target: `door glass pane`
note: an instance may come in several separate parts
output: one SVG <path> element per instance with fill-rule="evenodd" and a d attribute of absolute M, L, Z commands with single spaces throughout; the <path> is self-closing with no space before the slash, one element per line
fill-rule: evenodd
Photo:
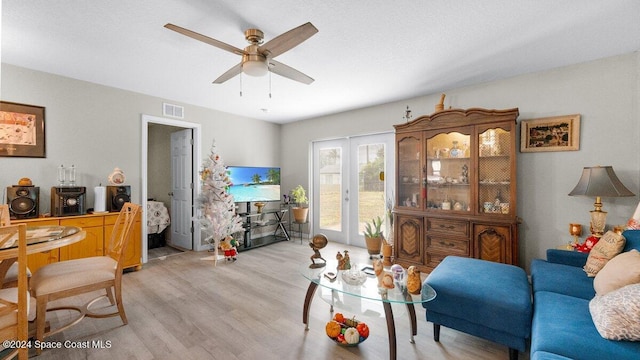
<path fill-rule="evenodd" d="M 342 149 L 338 147 L 334 148 L 327 148 L 319 150 L 319 224 L 320 228 L 338 231 L 342 231 L 341 195 L 342 191 Z"/>
<path fill-rule="evenodd" d="M 511 133 L 500 128 L 489 129 L 479 134 L 478 144 L 479 146 L 479 181 L 478 212 L 498 214 L 502 213 L 506 214 L 510 213 L 511 171 L 510 151 Z"/>
<path fill-rule="evenodd" d="M 427 208 L 448 211 L 471 211 L 470 170 L 470 135 L 458 132 L 441 133 L 427 139 L 426 143 L 427 163 Z"/>
<path fill-rule="evenodd" d="M 358 169 L 358 233 L 362 234 L 365 228 L 365 222 L 371 223 L 373 218 L 385 219 L 385 181 L 381 179 L 380 174 L 384 171 L 385 161 L 385 145 L 381 143 L 377 144 L 371 144 L 359 145 L 357 157 Z"/>

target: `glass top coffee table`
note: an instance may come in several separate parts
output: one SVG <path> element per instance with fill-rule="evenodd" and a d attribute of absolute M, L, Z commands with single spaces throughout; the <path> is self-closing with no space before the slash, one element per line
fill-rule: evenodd
<path fill-rule="evenodd" d="M 348 270 L 336 271 L 336 264 L 329 263 L 323 268 L 311 268 L 307 265 L 301 266 L 299 271 L 310 283 L 306 293 L 303 311 L 303 322 L 307 331 L 309 327 L 309 310 L 316 291 L 320 285 L 322 291 L 321 298 L 331 306 L 330 311 L 333 311 L 333 306 L 359 311 L 365 315 L 376 312 L 366 303 L 382 303 L 388 332 L 390 359 L 396 360 L 396 342 L 395 323 L 392 308 L 397 305 L 406 306 L 411 324 L 411 337 L 410 342 L 414 343 L 414 337 L 417 333 L 417 324 L 414 304 L 420 304 L 433 300 L 436 296 L 436 292 L 429 285 L 423 284 L 421 295 L 413 295 L 407 292 L 405 288 L 396 283 L 394 289 L 379 289 L 377 278 L 373 275 L 366 275 L 361 272 L 355 273 Z M 333 273 L 337 276 L 332 280 L 327 273 Z"/>

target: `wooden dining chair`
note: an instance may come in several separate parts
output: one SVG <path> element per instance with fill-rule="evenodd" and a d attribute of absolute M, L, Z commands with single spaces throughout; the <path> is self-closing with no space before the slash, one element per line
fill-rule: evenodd
<path fill-rule="evenodd" d="M 116 221 L 110 238 L 105 247 L 106 251 L 105 255 L 57 262 L 39 268 L 32 277 L 30 284 L 32 297 L 36 299 L 36 340 L 42 341 L 47 337 L 64 330 L 78 323 L 85 317 L 103 318 L 119 315 L 125 325 L 128 323 L 122 302 L 121 282 L 123 270 L 123 252 L 131 238 L 133 226 L 136 216 L 140 209 L 139 205 L 125 202 Z M 60 306 L 48 309 L 48 302 L 55 300 L 75 296 L 98 290 L 106 290 L 106 295 L 101 295 L 80 307 L 74 306 Z M 66 324 L 45 332 L 46 316 L 47 311 L 70 310 L 79 312 L 79 316 Z M 106 313 L 98 313 L 91 310 L 91 306 L 106 296 L 112 305 L 117 306 L 117 311 Z M 42 349 L 37 349 L 38 355 Z"/>
<path fill-rule="evenodd" d="M 13 261 L 16 261 L 12 259 L 4 262 L 0 261 L 0 274 L 5 274 L 2 282 L 0 288 L 18 287 L 18 265 Z M 8 226 L 11 225 L 10 220 L 10 213 L 8 204 L 0 204 L 0 227 Z M 27 266 L 27 278 L 29 279 L 32 275 L 30 271 Z"/>
<path fill-rule="evenodd" d="M 10 224 L 10 213 L 8 204 L 0 204 L 0 227 L 7 226 L 11 225 Z"/>
<path fill-rule="evenodd" d="M 28 290 L 26 266 L 27 259 L 26 250 L 26 224 L 0 227 L 0 247 L 2 252 L 17 252 L 16 256 L 18 260 L 18 286 L 14 288 L 0 289 L 0 340 L 13 340 L 25 344 L 28 339 L 28 312 L 30 299 Z M 17 355 L 20 360 L 28 358 L 28 349 L 25 345 L 14 349 L 11 351 L 7 350 L 6 358 L 12 358 Z M 18 248 L 7 248 L 17 239 L 18 243 Z"/>

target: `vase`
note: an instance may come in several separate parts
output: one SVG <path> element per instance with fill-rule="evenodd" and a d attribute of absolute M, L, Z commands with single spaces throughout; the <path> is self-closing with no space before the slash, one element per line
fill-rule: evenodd
<path fill-rule="evenodd" d="M 393 264 L 391 260 L 393 248 L 391 244 L 385 243 L 383 245 L 382 243 L 382 248 L 383 266 L 388 267 L 386 266 L 390 266 Z"/>
<path fill-rule="evenodd" d="M 294 218 L 295 223 L 300 223 L 302 224 L 307 222 L 308 208 L 300 207 L 293 207 L 292 210 Z"/>
<path fill-rule="evenodd" d="M 370 257 L 371 260 L 375 254 L 375 256 L 381 255 L 380 254 L 380 252 L 382 244 L 382 238 L 380 237 L 371 237 L 365 236 L 365 241 L 368 253 L 369 253 Z"/>

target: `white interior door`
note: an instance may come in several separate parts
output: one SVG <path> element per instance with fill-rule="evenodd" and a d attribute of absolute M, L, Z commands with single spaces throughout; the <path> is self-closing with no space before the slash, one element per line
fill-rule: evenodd
<path fill-rule="evenodd" d="M 334 140 L 313 142 L 313 193 L 312 197 L 313 233 L 323 233 L 332 241 L 358 246 L 365 247 L 363 232 L 365 223 L 378 216 L 386 222 L 386 200 L 392 197 L 394 166 L 394 133 L 362 136 Z M 381 171 L 385 174 L 381 180 Z"/>
<path fill-rule="evenodd" d="M 171 170 L 172 179 L 171 194 L 171 245 L 184 249 L 193 250 L 193 183 L 192 174 L 193 138 L 192 129 L 185 129 L 171 133 Z"/>

